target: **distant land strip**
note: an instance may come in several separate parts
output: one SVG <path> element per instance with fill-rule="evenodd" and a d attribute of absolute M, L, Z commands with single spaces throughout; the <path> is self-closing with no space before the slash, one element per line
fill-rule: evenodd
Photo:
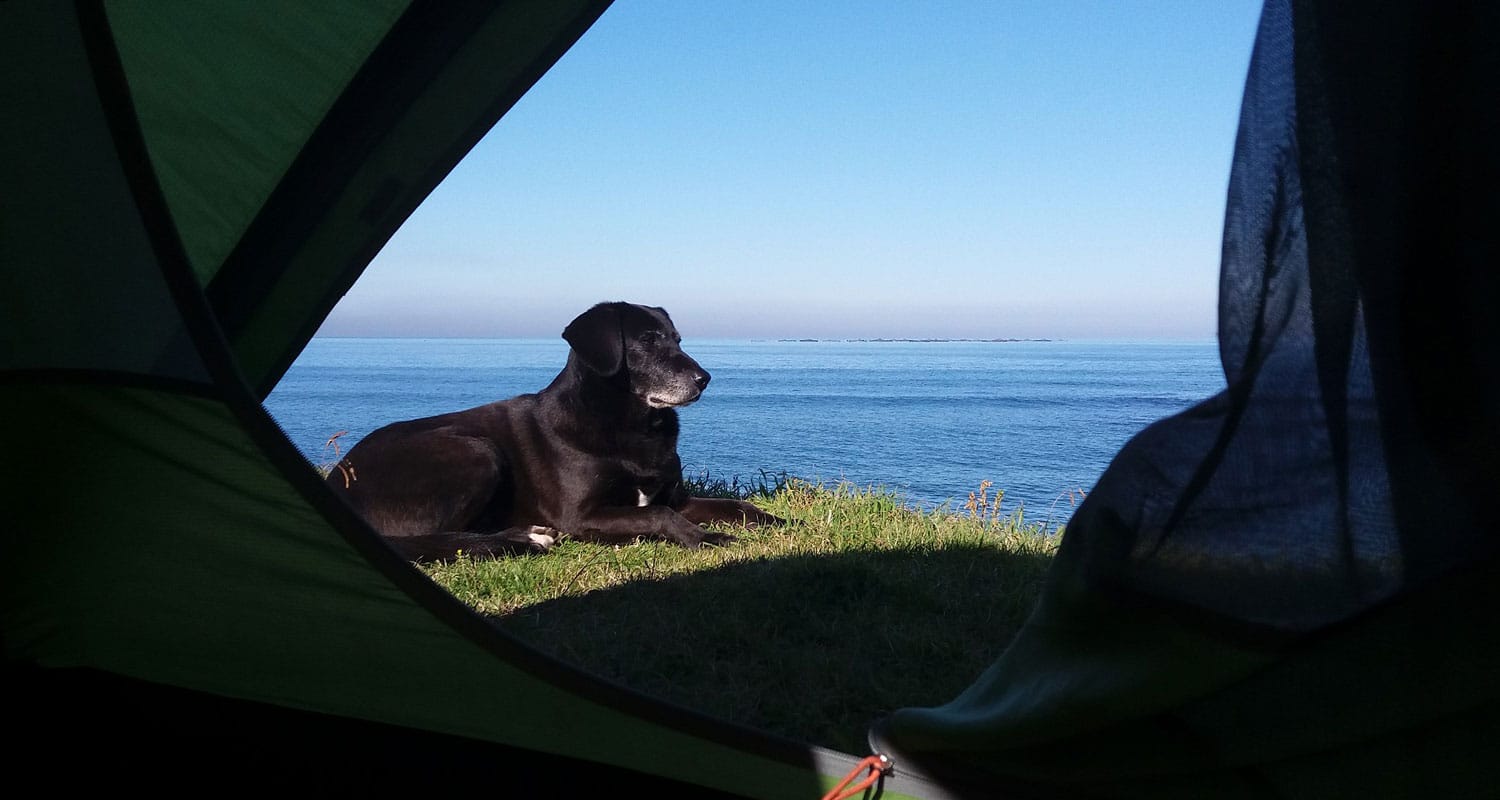
<path fill-rule="evenodd" d="M 873 343 L 935 343 L 980 342 L 998 343 L 1005 342 L 1051 342 L 1060 340 L 1041 338 L 1024 339 L 1020 338 L 857 338 L 835 339 L 801 338 L 778 339 L 777 342 L 803 342 L 807 343 L 830 342 Z"/>

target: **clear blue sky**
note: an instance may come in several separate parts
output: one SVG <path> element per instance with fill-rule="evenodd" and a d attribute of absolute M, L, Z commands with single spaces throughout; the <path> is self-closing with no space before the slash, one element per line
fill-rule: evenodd
<path fill-rule="evenodd" d="M 1221 229 L 1238 109 L 1260 7 L 1250 0 L 979 2 L 619 0 L 481 142 L 394 237 L 323 326 L 322 335 L 555 336 L 574 315 L 596 301 L 617 299 L 666 306 L 687 338 L 889 337 L 1208 338 L 1215 333 Z"/>

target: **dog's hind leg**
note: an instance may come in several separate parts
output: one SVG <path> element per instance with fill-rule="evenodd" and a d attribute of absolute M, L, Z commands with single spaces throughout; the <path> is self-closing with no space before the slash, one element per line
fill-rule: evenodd
<path fill-rule="evenodd" d="M 562 536 L 561 532 L 553 528 L 535 525 L 510 528 L 492 535 L 492 537 L 500 537 L 510 541 L 514 541 L 531 550 L 548 551 Z"/>
<path fill-rule="evenodd" d="M 408 561 L 429 562 L 453 560 L 461 554 L 478 559 L 493 558 L 514 555 L 546 553 L 562 535 L 556 529 L 542 526 L 518 526 L 494 533 L 454 532 L 388 537 L 384 539 Z"/>

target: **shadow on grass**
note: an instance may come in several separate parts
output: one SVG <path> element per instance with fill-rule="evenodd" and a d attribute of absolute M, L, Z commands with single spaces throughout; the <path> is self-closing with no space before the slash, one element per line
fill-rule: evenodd
<path fill-rule="evenodd" d="M 645 581 L 540 603 L 494 619 L 504 630 L 535 647 L 619 683 L 676 704 L 786 737 L 857 754 L 868 751 L 864 733 L 871 722 L 897 707 L 938 705 L 952 699 L 1003 651 L 1031 610 L 1050 558 L 976 546 L 949 546 L 941 548 L 850 551 L 834 555 L 796 556 L 736 563 L 712 570 Z"/>

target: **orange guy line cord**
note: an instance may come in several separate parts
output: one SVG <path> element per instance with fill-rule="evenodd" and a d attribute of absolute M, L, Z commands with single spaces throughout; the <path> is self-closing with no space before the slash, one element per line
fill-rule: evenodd
<path fill-rule="evenodd" d="M 892 762 L 886 756 L 877 754 L 866 757 L 836 786 L 823 796 L 822 800 L 847 800 L 860 794 L 876 782 L 880 776 L 892 768 Z M 855 785 L 849 786 L 862 770 L 869 770 L 868 774 Z"/>

